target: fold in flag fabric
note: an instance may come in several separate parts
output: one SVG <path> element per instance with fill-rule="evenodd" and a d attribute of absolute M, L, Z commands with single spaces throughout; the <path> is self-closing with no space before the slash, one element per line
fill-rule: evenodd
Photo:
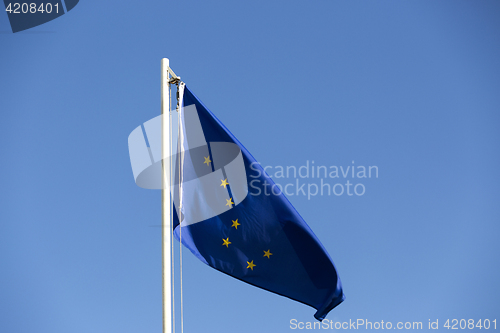
<path fill-rule="evenodd" d="M 182 82 L 179 90 L 182 108 L 172 186 L 174 221 L 174 235 L 197 257 L 206 264 L 239 280 L 308 305 L 316 309 L 315 318 L 321 320 L 335 307 L 345 299 L 340 280 L 332 260 L 314 233 L 263 169 L 243 146 Z"/>

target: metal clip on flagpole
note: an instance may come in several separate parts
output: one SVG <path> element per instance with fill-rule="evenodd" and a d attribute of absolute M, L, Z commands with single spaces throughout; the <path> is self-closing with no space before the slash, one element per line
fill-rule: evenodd
<path fill-rule="evenodd" d="M 177 77 L 169 67 L 169 59 L 163 58 L 161 62 L 162 117 L 162 262 L 163 306 L 163 333 L 171 333 L 174 326 L 173 322 L 172 271 L 172 237 L 171 233 L 172 227 L 171 220 L 171 197 L 170 193 L 171 175 L 171 129 L 170 94 L 171 74 L 175 80 Z"/>
<path fill-rule="evenodd" d="M 168 69 L 168 73 L 172 76 L 169 80 L 168 82 L 171 84 L 178 84 L 180 81 L 180 76 L 177 76 L 169 66 Z"/>

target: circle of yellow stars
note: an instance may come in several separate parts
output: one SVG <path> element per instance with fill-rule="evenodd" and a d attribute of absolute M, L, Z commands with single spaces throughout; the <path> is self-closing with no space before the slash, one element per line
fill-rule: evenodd
<path fill-rule="evenodd" d="M 254 267 L 258 265 L 254 264 L 254 260 L 250 260 L 252 261 L 247 261 L 247 269 L 251 269 L 253 271 Z M 222 246 L 226 246 L 226 248 L 229 248 L 229 245 L 232 244 L 229 240 L 229 237 L 225 238 L 227 239 L 222 239 L 223 243 Z M 232 226 L 230 227 L 234 227 L 237 231 L 239 225 L 241 225 L 238 221 L 238 219 L 234 220 L 232 220 Z M 264 253 L 263 257 L 267 257 L 269 260 L 271 255 L 273 255 L 274 254 L 270 252 L 270 249 L 262 251 L 264 252 Z M 226 199 L 226 206 L 232 207 L 231 206 L 235 204 L 234 203 L 231 197 L 230 199 Z M 226 179 L 222 180 L 220 186 L 223 186 L 225 189 L 229 184 L 226 177 Z M 210 157 L 210 156 L 207 157 L 204 157 L 205 161 L 203 162 L 209 166 L 211 162 Z"/>

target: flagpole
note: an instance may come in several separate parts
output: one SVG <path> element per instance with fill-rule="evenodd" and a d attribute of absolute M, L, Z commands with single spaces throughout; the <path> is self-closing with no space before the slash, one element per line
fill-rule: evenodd
<path fill-rule="evenodd" d="M 170 88 L 169 59 L 163 57 L 161 64 L 162 118 L 162 175 L 163 179 L 162 198 L 162 278 L 163 300 L 163 333 L 172 333 L 172 288 L 171 241 L 171 216 L 170 179 L 171 175 L 170 162 L 170 92 Z"/>

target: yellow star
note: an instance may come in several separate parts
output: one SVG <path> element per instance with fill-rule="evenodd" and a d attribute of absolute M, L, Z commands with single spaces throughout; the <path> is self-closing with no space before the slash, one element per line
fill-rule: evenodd
<path fill-rule="evenodd" d="M 209 155 L 208 157 L 204 157 L 205 161 L 204 160 L 204 164 L 207 164 L 208 167 L 211 162 L 210 157 L 209 159 Z"/>
<path fill-rule="evenodd" d="M 270 258 L 270 256 L 273 255 L 270 251 L 270 249 L 266 250 L 268 251 L 262 251 L 265 253 L 264 256 L 264 257 L 268 257 L 269 260 Z"/>
<path fill-rule="evenodd" d="M 257 266 L 253 263 L 253 260 L 250 262 L 247 261 L 248 266 L 246 267 L 249 268 L 253 271 L 253 267 Z"/>
<path fill-rule="evenodd" d="M 232 198 L 228 199 L 225 200 L 227 201 L 226 206 L 232 207 L 230 206 L 235 204 L 232 202 Z"/>
<path fill-rule="evenodd" d="M 224 186 L 225 189 L 227 185 L 229 185 L 227 181 L 227 177 L 225 180 L 221 180 L 221 182 L 222 182 L 220 186 Z"/>
<path fill-rule="evenodd" d="M 233 219 L 232 224 L 233 222 L 232 227 L 235 227 L 237 230 L 237 226 L 240 225 L 242 225 L 238 223 L 238 219 L 235 220 L 234 221 Z"/>
<path fill-rule="evenodd" d="M 225 239 L 221 239 L 223 240 L 223 245 L 222 243 L 223 247 L 225 245 L 228 249 L 229 244 L 231 244 L 231 241 L 230 243 L 229 238 Z"/>

